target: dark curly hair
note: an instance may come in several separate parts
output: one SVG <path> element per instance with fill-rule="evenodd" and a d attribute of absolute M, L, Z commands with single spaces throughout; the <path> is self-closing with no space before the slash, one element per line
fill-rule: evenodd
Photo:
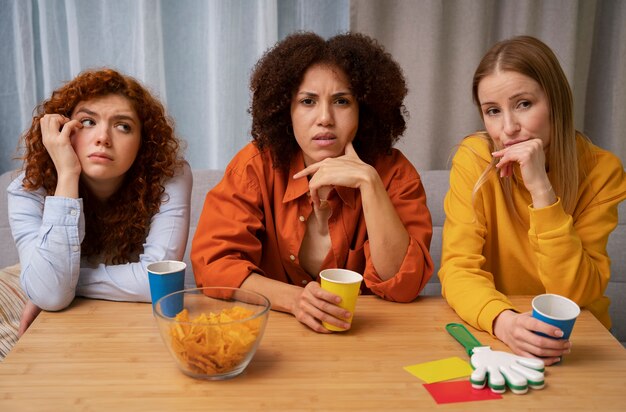
<path fill-rule="evenodd" d="M 43 143 L 39 120 L 46 114 L 60 114 L 69 118 L 78 104 L 82 101 L 113 94 L 122 96 L 129 100 L 141 123 L 141 143 L 136 159 L 126 174 L 123 186 L 103 204 L 83 184 L 79 184 L 79 196 L 83 198 L 85 213 L 86 231 L 81 250 L 82 255 L 115 264 L 126 263 L 134 259 L 142 252 L 151 218 L 157 213 L 163 200 L 165 180 L 172 177 L 182 164 L 182 159 L 179 154 L 181 146 L 174 133 L 173 122 L 166 114 L 163 105 L 135 79 L 111 69 L 85 71 L 53 92 L 52 96 L 36 107 L 30 128 L 21 137 L 22 160 L 25 177 L 22 182 L 25 189 L 33 191 L 43 187 L 47 195 L 54 195 L 57 183 L 57 170 Z"/>
<path fill-rule="evenodd" d="M 342 69 L 350 81 L 350 88 L 359 105 L 359 125 L 354 141 L 355 150 L 364 161 L 371 164 L 377 157 L 387 154 L 406 128 L 405 118 L 408 114 L 403 104 L 407 91 L 405 79 L 401 68 L 385 50 L 373 39 L 358 33 L 346 33 L 325 40 L 316 34 L 307 31 L 290 35 L 267 51 L 254 67 L 250 84 L 252 99 L 249 111 L 252 116 L 252 138 L 259 149 L 269 148 L 275 167 L 287 170 L 293 157 L 300 149 L 293 133 L 290 111 L 292 97 L 300 85 L 308 68 L 317 63 L 329 64 Z"/>

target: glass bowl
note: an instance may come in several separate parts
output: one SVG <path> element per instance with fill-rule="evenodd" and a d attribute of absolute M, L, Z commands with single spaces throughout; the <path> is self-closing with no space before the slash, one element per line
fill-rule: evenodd
<path fill-rule="evenodd" d="M 206 288 L 187 289 L 169 294 L 158 300 L 154 307 L 154 315 L 163 341 L 182 372 L 194 378 L 216 380 L 232 378 L 243 372 L 253 357 L 262 338 L 269 314 L 270 302 L 266 297 L 254 292 L 236 288 L 220 287 L 204 287 Z"/>

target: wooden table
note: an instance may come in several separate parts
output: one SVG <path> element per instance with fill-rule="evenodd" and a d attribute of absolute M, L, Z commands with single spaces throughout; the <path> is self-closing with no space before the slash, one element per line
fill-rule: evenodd
<path fill-rule="evenodd" d="M 261 410 L 320 410 L 383 411 L 436 409 L 443 410 L 626 410 L 626 351 L 588 311 L 582 311 L 572 334 L 573 350 L 561 364 L 547 368 L 545 389 L 515 396 L 508 389 L 501 400 L 437 405 L 423 386 L 422 381 L 403 370 L 404 366 L 456 356 L 468 360 L 463 348 L 445 331 L 444 325 L 460 320 L 440 297 L 426 297 L 410 304 L 391 303 L 369 296 L 359 299 L 352 331 L 325 336 L 314 333 L 285 313 L 271 312 L 265 335 L 256 356 L 243 374 L 228 381 L 205 381 L 192 379 L 179 371 L 163 344 L 148 304 L 77 299 L 68 310 L 56 313 L 42 313 L 0 367 L 0 411 L 45 410 L 69 411 L 92 410 L 124 411 Z M 505 346 L 484 333 L 470 329 L 479 341 L 497 350 L 506 350 Z M 523 311 L 529 308 L 530 298 L 518 297 L 513 300 Z"/>

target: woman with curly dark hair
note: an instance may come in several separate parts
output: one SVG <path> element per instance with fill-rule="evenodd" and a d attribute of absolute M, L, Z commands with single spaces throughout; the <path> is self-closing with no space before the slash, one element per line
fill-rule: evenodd
<path fill-rule="evenodd" d="M 387 300 L 405 302 L 414 300 L 432 275 L 433 267 L 428 250 L 432 232 L 431 220 L 419 175 L 411 164 L 393 145 L 405 128 L 403 100 L 407 92 L 404 77 L 398 64 L 373 40 L 361 34 L 342 34 L 325 41 L 314 33 L 297 33 L 289 36 L 267 52 L 256 65 L 251 78 L 252 101 L 251 105 L 253 141 L 238 153 L 227 168 L 223 180 L 208 193 L 190 254 L 198 286 L 235 286 L 260 292 L 271 300 L 273 309 L 291 313 L 301 322 L 317 332 L 328 333 L 322 321 L 344 329 L 351 314 L 338 306 L 339 297 L 321 289 L 317 282 L 320 269 L 345 268 L 364 274 L 363 293 L 373 293 Z"/>
<path fill-rule="evenodd" d="M 192 181 L 190 167 L 180 156 L 180 144 L 162 104 L 134 79 L 110 69 L 84 72 L 55 91 L 50 98 L 39 105 L 30 127 L 22 137 L 24 171 L 8 188 L 9 220 L 21 262 L 21 284 L 30 301 L 25 308 L 20 327 L 21 334 L 41 310 L 60 310 L 69 305 L 76 296 L 125 301 L 151 301 L 146 266 L 150 262 L 171 259 L 182 260 L 188 235 L 190 199 Z"/>

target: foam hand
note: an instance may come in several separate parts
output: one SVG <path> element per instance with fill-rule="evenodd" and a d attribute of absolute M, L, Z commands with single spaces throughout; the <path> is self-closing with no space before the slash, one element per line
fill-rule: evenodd
<path fill-rule="evenodd" d="M 534 389 L 542 389 L 544 386 L 544 362 L 539 359 L 527 358 L 505 352 L 497 351 L 492 351 L 490 347 L 486 346 L 482 346 L 473 348 L 471 359 L 471 364 L 474 370 L 470 377 L 470 381 L 473 387 L 479 389 L 483 388 L 488 380 L 488 385 L 491 390 L 496 393 L 504 393 L 506 384 L 514 394 L 523 394 L 527 392 L 529 386 Z"/>
<path fill-rule="evenodd" d="M 483 389 L 487 383 L 493 393 L 503 393 L 508 386 L 514 394 L 523 394 L 527 392 L 529 387 L 541 390 L 544 386 L 544 362 L 540 359 L 528 358 L 501 351 L 492 351 L 489 346 L 483 346 L 463 325 L 455 323 L 446 324 L 446 329 L 457 341 L 463 345 L 471 359 L 471 365 L 474 370 L 470 377 L 470 382 L 475 389 Z"/>

